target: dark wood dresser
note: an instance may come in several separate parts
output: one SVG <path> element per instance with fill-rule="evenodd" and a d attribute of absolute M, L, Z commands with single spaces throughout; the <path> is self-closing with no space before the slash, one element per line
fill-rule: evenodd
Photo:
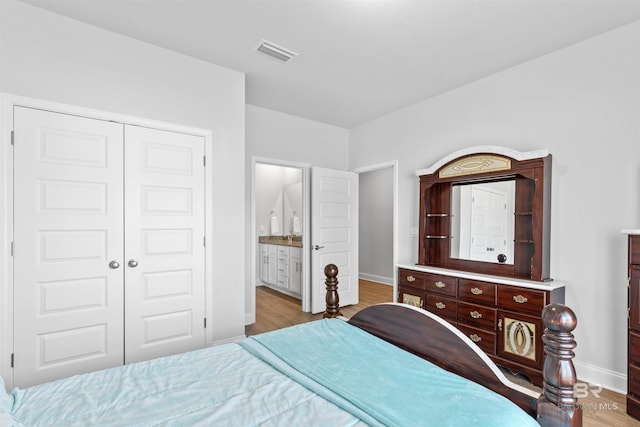
<path fill-rule="evenodd" d="M 425 309 L 440 316 L 456 326 L 483 350 L 487 353 L 496 364 L 507 368 L 515 374 L 525 374 L 535 385 L 542 386 L 543 353 L 541 312 L 544 306 L 551 303 L 564 303 L 565 283 L 553 281 L 540 282 L 486 275 L 439 268 L 420 266 L 400 265 L 397 270 L 398 278 L 398 301 Z"/>
<path fill-rule="evenodd" d="M 640 419 L 640 230 L 623 230 L 628 236 L 628 319 L 628 382 L 627 405 L 627 413 L 636 419 Z"/>
<path fill-rule="evenodd" d="M 541 385 L 544 356 L 542 339 L 543 331 L 541 312 L 550 303 L 564 303 L 565 284 L 550 279 L 551 155 L 546 149 L 520 153 L 506 147 L 480 146 L 460 150 L 441 159 L 428 168 L 416 171 L 419 181 L 418 244 L 417 265 L 398 265 L 398 301 L 414 305 L 435 313 L 457 326 L 497 364 L 517 374 L 525 374 L 535 385 Z"/>

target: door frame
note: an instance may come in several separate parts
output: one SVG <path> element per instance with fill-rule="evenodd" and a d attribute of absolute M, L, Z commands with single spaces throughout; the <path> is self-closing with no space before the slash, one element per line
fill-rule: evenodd
<path fill-rule="evenodd" d="M 311 165 L 307 163 L 296 162 L 257 156 L 251 156 L 251 165 L 250 203 L 251 207 L 250 218 L 250 275 L 247 281 L 245 301 L 248 305 L 249 311 L 245 313 L 245 326 L 256 322 L 256 302 L 255 295 L 259 280 L 257 268 L 257 260 L 258 240 L 256 219 L 255 194 L 256 179 L 255 174 L 256 165 L 261 164 L 301 169 L 302 173 L 303 202 L 302 229 L 302 275 L 301 298 L 301 308 L 304 313 L 310 311 L 310 288 L 309 271 L 310 255 L 308 250 L 310 239 L 310 175 Z"/>
<path fill-rule="evenodd" d="M 120 122 L 120 123 L 200 136 L 205 139 L 205 157 L 213 159 L 213 135 L 211 130 L 187 126 L 111 112 L 5 93 L 0 93 L 0 155 L 0 239 L 0 374 L 4 380 L 7 389 L 13 388 L 13 370 L 11 366 L 14 333 L 13 310 L 13 261 L 12 256 L 13 228 L 13 155 L 11 130 L 13 130 L 13 107 L 18 106 L 51 111 L 95 119 Z M 211 191 L 213 180 L 213 167 L 205 167 L 205 240 L 210 243 L 205 248 L 205 316 L 210 319 L 214 316 L 212 295 L 213 287 L 213 263 L 210 247 L 213 243 L 213 195 Z M 213 328 L 207 328 L 205 332 L 205 345 L 210 345 L 214 343 Z"/>
<path fill-rule="evenodd" d="M 389 168 L 393 168 L 393 182 L 392 184 L 393 194 L 392 233 L 392 264 L 393 272 L 392 276 L 393 292 L 393 302 L 397 302 L 397 293 L 398 289 L 397 278 L 397 274 L 395 274 L 395 267 L 397 264 L 398 216 L 398 159 L 388 161 L 351 169 L 351 171 L 359 174 Z M 363 211 L 359 211 L 359 215 L 361 215 Z"/>

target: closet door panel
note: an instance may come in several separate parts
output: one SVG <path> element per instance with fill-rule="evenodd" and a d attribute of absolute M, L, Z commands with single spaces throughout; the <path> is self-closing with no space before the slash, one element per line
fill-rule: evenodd
<path fill-rule="evenodd" d="M 123 361 L 123 268 L 109 268 L 110 261 L 123 262 L 122 188 L 123 184 L 123 128 L 121 124 L 15 106 L 14 115 L 14 240 L 15 244 L 14 265 L 14 386 L 24 387 L 75 374 L 121 365 Z"/>
<path fill-rule="evenodd" d="M 125 268 L 125 364 L 204 347 L 204 222 L 204 138 L 195 136 L 134 126 L 125 126 L 125 257 L 127 261 Z"/>

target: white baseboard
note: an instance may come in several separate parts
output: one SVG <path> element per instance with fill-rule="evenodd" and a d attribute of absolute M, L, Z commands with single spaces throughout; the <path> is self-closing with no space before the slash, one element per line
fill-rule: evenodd
<path fill-rule="evenodd" d="M 387 277 L 381 276 L 365 273 L 360 272 L 359 275 L 359 279 L 367 280 L 376 282 L 381 283 L 387 285 L 393 286 L 393 278 L 391 277 Z"/>
<path fill-rule="evenodd" d="M 574 360 L 577 376 L 579 381 L 586 382 L 593 384 L 599 385 L 612 391 L 626 395 L 627 391 L 627 375 L 599 367 Z"/>

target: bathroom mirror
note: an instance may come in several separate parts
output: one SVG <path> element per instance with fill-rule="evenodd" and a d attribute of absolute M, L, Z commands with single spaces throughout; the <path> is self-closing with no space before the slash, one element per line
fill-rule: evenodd
<path fill-rule="evenodd" d="M 284 235 L 302 235 L 302 211 L 303 207 L 302 188 L 302 182 L 295 182 L 297 183 L 288 184 L 283 187 L 283 207 Z"/>
<path fill-rule="evenodd" d="M 508 180 L 480 183 L 457 183 L 451 186 L 451 234 L 450 257 L 460 259 L 494 263 L 513 264 L 514 238 L 515 180 Z"/>
<path fill-rule="evenodd" d="M 302 169 L 298 168 L 266 164 L 255 164 L 255 212 L 256 228 L 258 236 L 279 236 L 302 235 L 303 226 L 302 221 L 304 217 L 303 198 Z"/>

